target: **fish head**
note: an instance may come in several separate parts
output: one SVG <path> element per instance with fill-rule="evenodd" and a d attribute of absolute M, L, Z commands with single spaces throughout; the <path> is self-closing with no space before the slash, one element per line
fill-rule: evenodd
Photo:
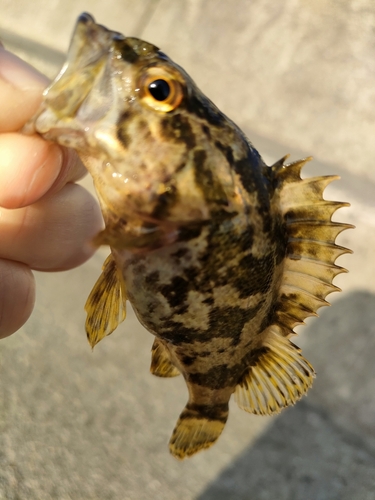
<path fill-rule="evenodd" d="M 35 130 L 47 139 L 77 150 L 92 176 L 102 204 L 124 219 L 137 218 L 150 222 L 180 224 L 211 219 L 214 210 L 233 210 L 233 206 L 241 201 L 234 182 L 231 159 L 243 155 L 248 146 L 236 127 L 201 92 L 187 73 L 154 45 L 136 38 L 126 37 L 97 24 L 89 14 L 82 14 L 78 19 L 73 35 L 66 62 L 58 76 L 44 92 L 44 103 L 34 119 Z"/>

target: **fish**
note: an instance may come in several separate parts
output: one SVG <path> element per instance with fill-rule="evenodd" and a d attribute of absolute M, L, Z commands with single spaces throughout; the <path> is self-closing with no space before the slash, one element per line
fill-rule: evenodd
<path fill-rule="evenodd" d="M 258 415 L 272 415 L 297 402 L 311 387 L 316 372 L 291 339 L 295 335 L 294 328 L 310 316 L 317 316 L 318 308 L 328 305 L 327 295 L 340 289 L 333 284 L 334 277 L 347 270 L 335 264 L 337 257 L 352 251 L 335 243 L 337 236 L 352 225 L 332 221 L 332 214 L 349 203 L 324 200 L 323 191 L 337 176 L 301 177 L 301 170 L 311 157 L 289 163 L 287 155 L 271 166 L 266 165 L 259 153 L 236 124 L 223 114 L 199 89 L 190 76 L 154 44 L 107 29 L 86 12 L 78 17 L 65 64 L 56 78 L 45 91 L 41 107 L 28 125 L 28 133 L 37 133 L 46 139 L 76 150 L 93 179 L 106 227 L 94 239 L 95 246 L 108 245 L 110 250 L 101 274 L 86 302 L 86 333 L 92 347 L 115 330 L 125 318 L 128 300 L 141 324 L 155 337 L 151 353 L 151 373 L 159 377 L 184 376 L 188 391 L 188 400 L 178 419 L 169 443 L 170 452 L 176 458 L 183 459 L 211 446 L 219 438 L 227 421 L 231 396 L 242 410 Z"/>

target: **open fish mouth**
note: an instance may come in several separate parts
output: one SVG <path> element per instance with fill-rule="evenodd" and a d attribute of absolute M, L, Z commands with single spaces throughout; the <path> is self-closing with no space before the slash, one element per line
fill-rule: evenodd
<path fill-rule="evenodd" d="M 127 43 L 127 37 L 96 23 L 92 16 L 84 12 L 78 19 L 73 34 L 66 61 L 58 75 L 45 90 L 43 104 L 39 111 L 26 126 L 24 130 L 28 133 L 37 132 L 46 138 L 87 153 L 100 150 L 107 155 L 113 157 L 120 146 L 117 141 L 115 128 L 119 120 L 125 102 L 133 100 L 138 96 L 128 88 L 130 79 L 126 73 L 126 66 L 130 66 L 124 60 L 124 53 L 131 59 L 131 52 L 135 49 Z M 140 41 L 139 51 L 147 53 L 150 48 L 156 49 L 156 47 Z"/>
<path fill-rule="evenodd" d="M 112 68 L 108 68 L 113 62 L 111 55 L 116 58 L 114 51 L 116 43 L 125 40 L 124 36 L 116 32 L 111 31 L 100 25 L 96 24 L 93 18 L 88 14 L 84 13 L 79 17 L 73 34 L 66 61 L 56 78 L 44 92 L 46 105 L 62 116 L 75 116 L 79 111 L 85 117 L 99 120 L 103 115 L 103 111 L 108 108 L 108 103 L 112 102 L 113 97 L 110 84 Z M 91 94 L 91 101 L 87 102 L 87 94 Z M 41 128 L 41 122 L 38 127 Z"/>

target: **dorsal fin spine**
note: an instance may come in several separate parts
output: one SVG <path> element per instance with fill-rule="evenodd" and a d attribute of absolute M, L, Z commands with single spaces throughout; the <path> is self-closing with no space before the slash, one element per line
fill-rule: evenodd
<path fill-rule="evenodd" d="M 341 291 L 341 289 L 335 285 L 323 281 L 310 276 L 306 277 L 303 273 L 293 272 L 289 272 L 287 276 L 285 276 L 283 286 L 292 287 L 299 290 L 299 291 L 306 292 L 318 298 L 325 299 L 327 295 L 335 291 Z M 300 286 L 301 280 L 305 280 L 303 282 L 304 287 Z"/>
<path fill-rule="evenodd" d="M 287 259 L 284 266 L 284 272 L 297 272 L 302 273 L 307 276 L 315 276 L 324 282 L 332 282 L 335 276 L 342 273 L 347 273 L 348 271 L 344 268 L 335 264 L 329 264 L 322 262 L 313 261 L 308 259 Z"/>
<path fill-rule="evenodd" d="M 340 178 L 334 175 L 301 179 L 301 171 L 303 167 L 311 158 L 306 158 L 290 164 L 282 165 L 281 160 L 271 167 L 276 181 L 274 203 L 279 205 L 281 215 L 284 219 L 287 236 L 287 253 L 284 261 L 278 303 L 275 313 L 275 326 L 279 326 L 283 335 L 288 336 L 293 334 L 293 328 L 298 324 L 302 324 L 307 316 L 316 315 L 319 308 L 329 304 L 326 299 L 327 295 L 340 289 L 331 282 L 336 275 L 347 270 L 336 265 L 335 261 L 339 256 L 352 251 L 344 247 L 336 244 L 336 238 L 342 231 L 354 227 L 348 224 L 332 221 L 332 216 L 338 209 L 349 205 L 348 203 L 329 201 L 323 198 L 324 189 L 333 181 Z"/>

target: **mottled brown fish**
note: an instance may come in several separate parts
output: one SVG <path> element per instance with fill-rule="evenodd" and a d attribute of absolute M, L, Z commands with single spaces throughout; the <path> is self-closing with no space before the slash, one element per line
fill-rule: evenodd
<path fill-rule="evenodd" d="M 289 164 L 282 159 L 269 168 L 240 129 L 205 97 L 185 71 L 152 44 L 108 30 L 86 13 L 79 17 L 65 65 L 56 79 L 45 92 L 43 105 L 33 122 L 33 128 L 45 138 L 77 150 L 94 180 L 106 226 L 96 239 L 97 245 L 110 245 L 111 253 L 104 264 L 103 272 L 86 302 L 88 339 L 92 346 L 111 333 L 125 317 L 126 300 L 130 301 L 142 325 L 156 337 L 152 349 L 151 373 L 161 377 L 184 376 L 189 392 L 188 402 L 177 423 L 170 441 L 170 451 L 175 457 L 183 458 L 213 444 L 222 432 L 228 416 L 228 403 L 233 393 L 239 406 L 249 412 L 262 415 L 275 413 L 299 400 L 312 384 L 315 370 L 290 340 L 294 327 L 327 303 L 326 296 L 339 288 L 332 284 L 333 277 L 345 270 L 335 264 L 336 257 L 350 251 L 335 244 L 336 236 L 350 225 L 330 221 L 332 213 L 348 204 L 323 200 L 323 190 L 336 176 L 301 179 L 300 171 L 308 159 Z"/>

